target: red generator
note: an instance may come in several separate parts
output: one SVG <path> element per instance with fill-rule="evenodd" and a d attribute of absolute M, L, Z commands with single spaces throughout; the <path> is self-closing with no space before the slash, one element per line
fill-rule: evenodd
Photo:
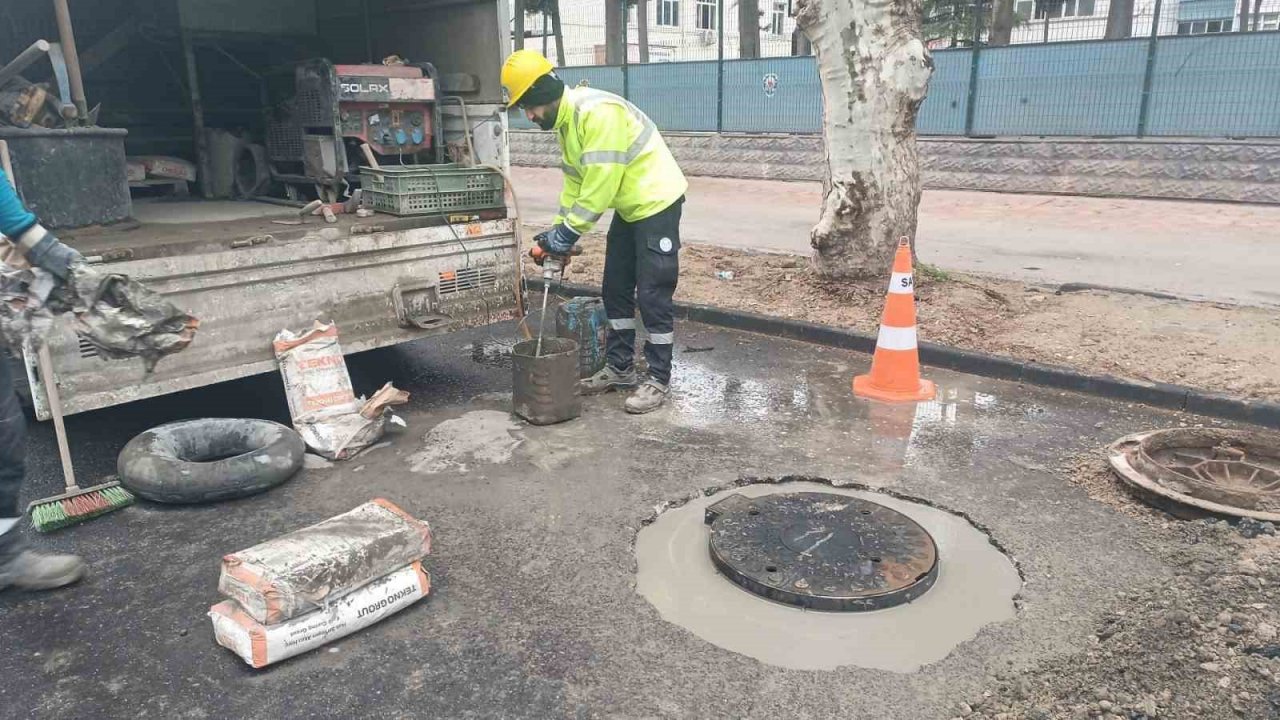
<path fill-rule="evenodd" d="M 312 60 L 295 65 L 291 74 L 278 75 L 268 80 L 267 148 L 273 179 L 284 184 L 291 199 L 304 199 L 312 188 L 319 197 L 332 202 L 344 194 L 342 190 L 359 186 L 358 167 L 367 164 L 360 145 L 367 143 L 382 163 L 401 165 L 443 161 L 437 75 L 431 64 L 381 65 L 335 65 L 326 60 Z"/>

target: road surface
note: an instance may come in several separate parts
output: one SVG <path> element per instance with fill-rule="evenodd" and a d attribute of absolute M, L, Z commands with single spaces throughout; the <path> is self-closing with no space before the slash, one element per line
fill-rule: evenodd
<path fill-rule="evenodd" d="M 988 685 L 993 668 L 1027 667 L 1089 646 L 1120 592 L 1166 585 L 1174 570 L 1148 549 L 1184 542 L 1111 510 L 1049 470 L 1122 434 L 1175 424 L 1179 415 L 1055 391 L 930 369 L 941 388 L 938 401 L 900 407 L 859 402 L 849 393 L 849 380 L 869 359 L 846 351 L 683 323 L 671 407 L 639 418 L 624 414 L 619 393 L 585 399 L 582 418 L 546 428 L 511 422 L 510 360 L 476 348 L 511 341 L 516 329 L 510 322 L 416 342 L 349 360 L 358 392 L 370 392 L 389 379 L 413 396 L 399 411 L 410 427 L 361 459 L 303 472 L 278 488 L 240 501 L 164 507 L 147 501 L 55 533 L 29 535 L 38 548 L 83 553 L 92 568 L 84 582 L 56 593 L 0 593 L 0 718 L 84 718 L 377 718 L 842 717 L 882 720 L 949 718 L 957 701 Z M 854 667 L 811 672 L 769 665 L 713 644 L 667 620 L 636 591 L 636 532 L 661 506 L 749 477 L 791 473 L 887 487 L 964 514 L 1019 560 L 1027 576 L 1020 612 L 983 629 L 916 673 Z M 215 644 L 206 610 L 215 601 L 221 557 L 334 515 L 380 496 L 431 522 L 436 543 L 425 563 L 433 579 L 430 599 L 326 647 L 258 672 Z M 265 375 L 72 417 L 67 420 L 78 472 L 92 482 L 114 472 L 116 454 L 132 435 L 157 424 L 192 416 L 265 417 L 289 421 L 278 373 Z M 25 501 L 61 491 L 53 429 L 45 422 L 32 428 Z M 950 558 L 950 537 L 938 536 L 943 558 Z M 686 342 L 709 350 L 686 355 Z"/>
<path fill-rule="evenodd" d="M 1280 305 L 1280 207 L 1205 202 L 1098 198 L 933 190 L 925 192 L 920 210 L 918 253 L 921 260 L 949 270 L 993 275 L 1033 283 L 1085 283 L 1167 293 L 1187 298 L 1255 305 Z M 808 231 L 817 218 L 822 191 L 819 183 L 691 177 L 681 236 L 687 241 L 758 250 L 809 254 Z M 515 168 L 514 177 L 527 223 L 548 223 L 558 207 L 559 169 Z"/>

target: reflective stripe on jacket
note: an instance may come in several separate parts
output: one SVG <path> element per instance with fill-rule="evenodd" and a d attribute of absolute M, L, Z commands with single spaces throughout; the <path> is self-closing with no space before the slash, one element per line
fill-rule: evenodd
<path fill-rule="evenodd" d="M 611 208 L 626 222 L 636 222 L 651 217 L 665 209 L 686 193 L 688 183 L 653 122 L 634 105 L 614 94 L 589 88 L 569 88 L 563 95 L 554 127 L 561 147 L 564 182 L 556 224 L 562 223 L 579 234 L 589 232 L 605 211 Z"/>

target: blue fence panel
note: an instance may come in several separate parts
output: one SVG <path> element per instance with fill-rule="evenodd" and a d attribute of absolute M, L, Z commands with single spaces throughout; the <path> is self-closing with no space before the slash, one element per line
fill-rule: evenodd
<path fill-rule="evenodd" d="M 986 48 L 980 53 L 973 133 L 979 135 L 1123 136 L 1136 134 L 1148 42 L 1145 38 L 1114 41 Z"/>
<path fill-rule="evenodd" d="M 632 65 L 627 67 L 629 100 L 649 116 L 661 129 L 679 131 L 717 131 L 716 85 L 717 67 L 714 61 L 691 62 Z"/>
<path fill-rule="evenodd" d="M 1228 35 L 1163 38 L 1158 42 L 1153 73 L 1147 131 L 1149 135 L 1230 137 L 1251 136 L 1280 137 L 1280 32 L 1260 32 Z"/>
<path fill-rule="evenodd" d="M 983 48 L 979 58 L 972 133 L 978 136 L 1132 136 L 1137 135 L 1150 38 Z M 722 117 L 723 128 L 717 128 L 717 67 L 715 61 L 631 65 L 625 68 L 614 66 L 561 68 L 560 75 L 571 86 L 584 80 L 592 87 L 626 95 L 666 131 L 781 133 L 820 133 L 823 94 L 813 57 L 725 60 Z M 1280 31 L 1163 37 L 1156 42 L 1145 134 L 1155 136 L 1213 137 L 1280 137 Z M 934 51 L 935 70 L 917 120 L 920 135 L 963 135 L 970 94 L 971 49 Z M 520 113 L 511 114 L 512 128 L 533 127 Z"/>
<path fill-rule="evenodd" d="M 962 135 L 965 130 L 966 108 L 970 84 L 972 50 L 967 49 L 933 51 L 932 56 L 934 63 L 934 71 L 929 82 L 928 93 L 918 113 L 917 128 L 919 134 L 934 135 Z"/>
<path fill-rule="evenodd" d="M 726 61 L 724 72 L 723 130 L 729 132 L 814 134 L 822 131 L 822 92 L 815 60 L 811 57 L 795 57 Z"/>
<path fill-rule="evenodd" d="M 586 66 L 582 67 L 569 67 L 558 69 L 557 73 L 567 86 L 571 87 L 578 86 L 583 80 L 591 87 L 620 95 L 624 95 L 624 80 L 622 68 L 617 66 Z"/>

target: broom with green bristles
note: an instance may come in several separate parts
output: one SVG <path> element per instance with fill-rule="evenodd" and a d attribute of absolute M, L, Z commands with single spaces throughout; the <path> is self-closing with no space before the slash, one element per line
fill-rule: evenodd
<path fill-rule="evenodd" d="M 68 444 L 59 393 L 53 373 L 51 357 L 47 346 L 42 346 L 37 354 L 39 370 L 53 418 L 66 489 L 65 493 L 32 502 L 27 509 L 35 529 L 44 532 L 62 528 L 134 504 L 135 497 L 115 480 L 83 489 L 77 486 Z"/>
<path fill-rule="evenodd" d="M 53 373 L 51 356 L 46 346 L 42 346 L 37 354 L 40 374 L 54 422 L 66 489 L 66 493 L 33 502 L 27 508 L 35 528 L 42 532 L 59 529 L 135 503 L 134 496 L 114 481 L 82 489 L 77 486 L 68 444 L 59 393 Z M 0 140 L 0 164 L 11 183 L 15 182 L 6 140 Z"/>

